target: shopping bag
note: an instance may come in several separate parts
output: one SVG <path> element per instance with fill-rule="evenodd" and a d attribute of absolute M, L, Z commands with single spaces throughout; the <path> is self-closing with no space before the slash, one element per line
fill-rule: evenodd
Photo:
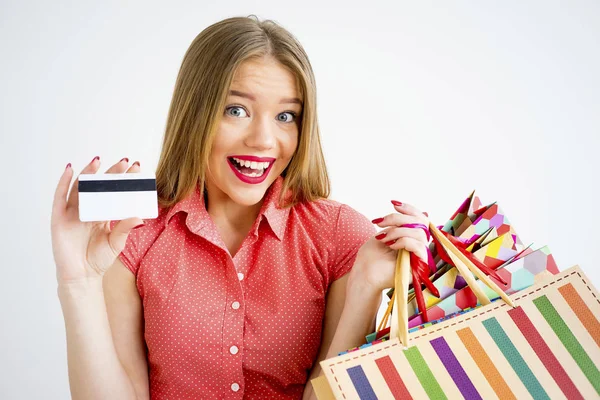
<path fill-rule="evenodd" d="M 422 398 L 449 399 L 483 399 L 600 398 L 600 295 L 579 267 L 575 266 L 510 297 L 514 307 L 502 300 L 498 300 L 469 312 L 410 334 L 409 347 L 405 347 L 397 335 L 388 341 L 320 362 L 325 375 L 316 380 L 313 385 L 319 399 L 418 399 Z"/>
<path fill-rule="evenodd" d="M 506 262 L 519 254 L 519 250 L 512 250 L 511 248 L 514 244 L 514 239 L 507 233 L 481 245 L 477 251 L 472 252 L 473 256 L 491 268 L 496 270 Z M 439 297 L 433 295 L 427 288 L 423 292 L 424 300 L 428 310 L 435 305 L 454 294 L 465 287 L 466 285 L 456 268 L 451 268 L 432 283 L 438 290 Z M 418 314 L 418 307 L 414 296 L 409 296 L 408 311 L 409 315 L 409 319 Z M 498 271 L 499 275 L 502 276 L 502 272 Z"/>
<path fill-rule="evenodd" d="M 526 289 L 536 283 L 547 279 L 559 271 L 547 245 L 512 261 L 508 265 L 497 270 L 498 274 L 508 283 L 505 285 L 491 278 L 505 293 L 510 294 Z M 450 315 L 465 309 L 475 307 L 480 304 L 468 285 L 455 291 L 449 296 L 431 303 L 427 309 L 430 320 L 436 320 Z M 480 281 L 476 282 L 490 300 L 495 300 L 499 296 Z M 420 315 L 413 315 L 409 320 L 409 329 L 426 323 Z M 451 270 L 446 273 L 455 276 L 455 270 Z M 410 314 L 411 303 L 409 303 L 409 316 Z"/>

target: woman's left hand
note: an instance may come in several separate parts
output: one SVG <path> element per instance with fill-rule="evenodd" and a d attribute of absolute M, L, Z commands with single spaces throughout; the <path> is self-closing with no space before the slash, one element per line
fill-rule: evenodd
<path fill-rule="evenodd" d="M 348 280 L 348 291 L 364 295 L 366 291 L 379 295 L 383 289 L 394 287 L 395 268 L 398 250 L 404 249 L 413 253 L 427 263 L 428 259 L 427 247 L 429 242 L 428 235 L 420 228 L 400 227 L 407 224 L 421 224 L 429 228 L 429 220 L 426 214 L 411 205 L 392 200 L 393 207 L 397 212 L 371 221 L 377 226 L 384 229 L 370 239 L 359 249 L 355 263 Z"/>

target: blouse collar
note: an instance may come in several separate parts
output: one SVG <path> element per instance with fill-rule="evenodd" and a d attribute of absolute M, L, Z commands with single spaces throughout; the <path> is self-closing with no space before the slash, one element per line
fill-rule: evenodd
<path fill-rule="evenodd" d="M 168 212 L 165 221 L 165 226 L 167 226 L 173 216 L 180 212 L 187 214 L 186 221 L 186 225 L 192 232 L 206 236 L 214 241 L 218 241 L 219 235 L 213 222 L 205 207 L 204 197 L 200 192 L 199 184 L 194 191 L 188 196 L 173 206 Z M 283 239 L 290 209 L 289 207 L 281 208 L 279 205 L 280 194 L 283 186 L 283 179 L 280 175 L 271 185 L 265 194 L 265 198 L 257 219 L 251 228 L 250 233 L 257 237 L 260 223 L 264 216 L 273 232 L 280 241 Z"/>

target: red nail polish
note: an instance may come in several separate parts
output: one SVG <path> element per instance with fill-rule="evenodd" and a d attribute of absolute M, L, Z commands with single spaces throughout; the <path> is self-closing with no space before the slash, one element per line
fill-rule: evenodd
<path fill-rule="evenodd" d="M 145 226 L 145 223 L 141 223 L 143 224 L 140 224 L 132 228 L 132 230 Z"/>
<path fill-rule="evenodd" d="M 386 235 L 385 231 L 384 233 L 379 234 L 376 236 L 374 237 L 378 240 L 379 240 L 383 239 Z"/>
<path fill-rule="evenodd" d="M 391 240 L 387 242 L 385 242 L 385 245 L 389 246 L 390 245 L 394 244 L 396 241 L 397 240 Z"/>
<path fill-rule="evenodd" d="M 137 166 L 141 166 L 139 162 L 137 161 L 135 161 L 132 165 L 132 166 L 137 165 Z"/>
<path fill-rule="evenodd" d="M 97 155 L 92 161 L 92 163 L 95 162 L 95 161 L 100 159 L 99 155 L 98 157 Z"/>
<path fill-rule="evenodd" d="M 423 213 L 427 218 L 429 216 L 427 212 L 423 212 Z"/>
<path fill-rule="evenodd" d="M 124 158 L 120 160 L 120 162 L 127 161 L 125 162 L 129 162 L 129 159 L 128 158 Z"/>
<path fill-rule="evenodd" d="M 396 200 L 391 200 L 391 203 L 396 206 L 402 206 L 403 204 L 403 203 Z"/>
<path fill-rule="evenodd" d="M 373 222 L 371 223 L 376 224 L 380 223 L 385 219 L 383 218 L 377 218 L 371 221 Z"/>
<path fill-rule="evenodd" d="M 65 169 L 69 169 L 71 167 L 71 163 L 69 163 L 67 164 Z"/>

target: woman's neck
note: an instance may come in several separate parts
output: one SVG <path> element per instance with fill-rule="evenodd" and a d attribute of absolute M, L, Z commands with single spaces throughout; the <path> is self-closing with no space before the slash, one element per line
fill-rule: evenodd
<path fill-rule="evenodd" d="M 220 222 L 226 222 L 227 225 L 234 226 L 246 227 L 250 228 L 256 219 L 259 213 L 263 203 L 263 199 L 257 204 L 250 206 L 241 205 L 234 202 L 230 198 L 221 200 L 212 198 L 208 195 L 207 211 L 215 223 Z"/>
<path fill-rule="evenodd" d="M 255 205 L 247 206 L 236 203 L 223 193 L 216 194 L 212 194 L 210 190 L 205 193 L 205 203 L 207 211 L 217 228 L 232 257 L 233 257 L 241 245 L 244 239 L 247 235 L 256 219 L 261 209 L 264 199 Z"/>

